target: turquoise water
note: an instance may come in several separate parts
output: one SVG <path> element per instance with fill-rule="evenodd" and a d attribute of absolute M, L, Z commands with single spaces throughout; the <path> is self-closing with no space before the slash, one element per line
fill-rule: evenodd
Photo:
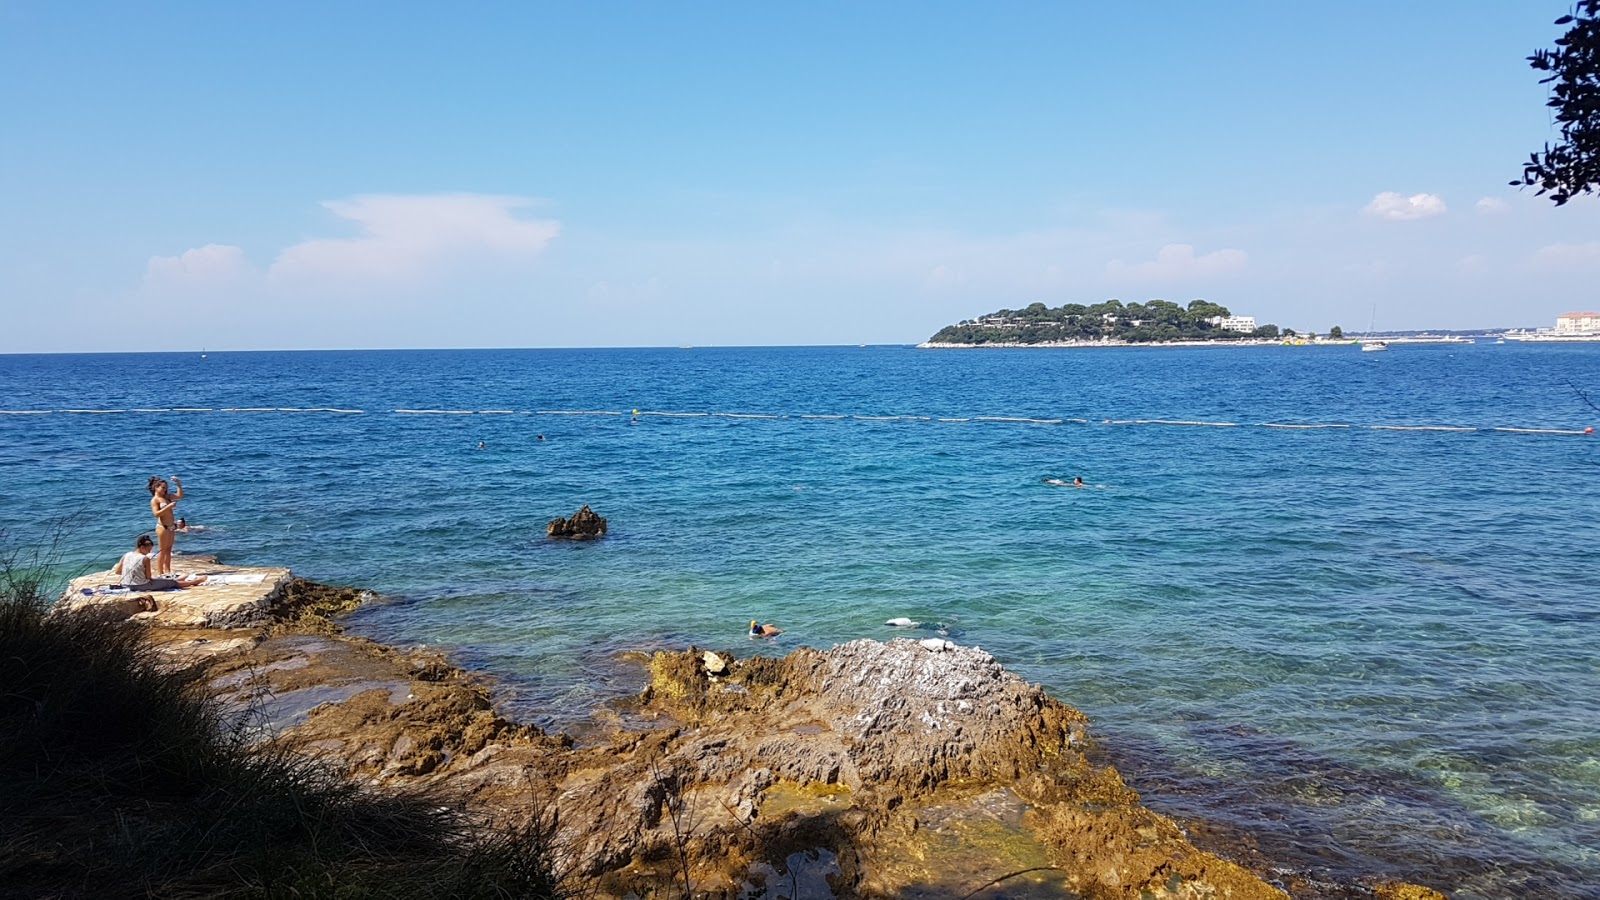
<path fill-rule="evenodd" d="M 371 587 L 392 598 L 355 616 L 353 629 L 381 640 L 442 646 L 503 679 L 510 704 L 533 721 L 573 728 L 595 703 L 638 686 L 618 651 L 693 643 L 759 653 L 894 634 L 882 621 L 906 615 L 983 648 L 1093 716 L 1116 761 L 1157 808 L 1248 830 L 1271 857 L 1311 874 L 1380 873 L 1458 888 L 1457 897 L 1600 897 L 1600 520 L 1600 437 L 1489 432 L 1496 426 L 1579 429 L 1600 421 L 1569 384 L 1600 394 L 1600 346 L 1399 346 L 1383 355 L 1342 348 L 1238 348 L 935 352 L 896 347 L 846 348 L 0 356 L 7 409 L 337 408 L 366 412 L 145 412 L 0 415 L 0 522 L 15 536 L 59 515 L 79 514 L 66 546 L 72 565 L 109 564 L 148 523 L 146 477 L 177 472 L 191 489 L 183 513 L 212 530 L 185 536 L 179 548 L 242 563 L 288 564 L 307 577 Z M 545 542 L 543 523 L 586 502 L 611 520 L 611 536 L 587 546 Z M 1466 432 L 1261 428 L 1266 422 L 1473 427 Z M 777 644 L 750 645 L 742 631 L 752 617 L 787 629 Z M 1107 423 L 1103 420 L 1225 420 L 1238 428 Z M 511 410 L 511 414 L 396 415 L 394 409 Z M 1056 424 L 974 421 L 978 417 L 1088 420 Z M 1078 490 L 1043 483 L 1079 475 L 1094 487 Z M 649 415 L 661 412 L 773 415 L 781 418 Z"/>

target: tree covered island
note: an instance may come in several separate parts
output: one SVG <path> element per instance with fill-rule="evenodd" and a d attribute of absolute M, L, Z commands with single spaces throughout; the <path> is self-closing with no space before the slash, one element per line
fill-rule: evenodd
<path fill-rule="evenodd" d="M 1197 298 L 1185 307 L 1162 299 L 1126 305 L 1113 299 L 1090 305 L 1070 303 L 1054 308 L 1036 302 L 1021 310 L 1005 309 L 942 328 L 922 346 L 957 345 L 1060 345 L 1276 340 L 1280 334 L 1278 326 L 1270 324 L 1258 326 L 1252 316 L 1234 316 L 1227 308 Z"/>

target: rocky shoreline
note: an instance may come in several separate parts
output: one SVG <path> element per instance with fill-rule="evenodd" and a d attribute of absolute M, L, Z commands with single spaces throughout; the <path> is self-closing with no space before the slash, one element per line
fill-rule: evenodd
<path fill-rule="evenodd" d="M 615 725 L 582 741 L 508 720 L 496 710 L 491 684 L 432 651 L 407 651 L 343 634 L 336 616 L 374 598 L 358 590 L 274 577 L 242 622 L 235 597 L 224 629 L 200 615 L 122 605 L 150 623 L 150 639 L 176 662 L 203 665 L 212 690 L 256 736 L 273 737 L 376 786 L 429 785 L 444 789 L 485 820 L 517 825 L 540 819 L 552 830 L 570 878 L 603 896 L 674 896 L 712 897 L 979 897 L 1187 898 L 1376 897 L 1385 900 L 1433 900 L 1444 895 L 1410 884 L 1325 885 L 1270 872 L 1264 860 L 1229 860 L 1196 847 L 1179 824 L 1146 808 L 1113 767 L 1095 763 L 1088 717 L 1017 677 L 979 648 L 861 640 L 824 650 L 800 649 L 776 660 L 694 648 L 640 656 L 640 693 L 613 705 Z"/>

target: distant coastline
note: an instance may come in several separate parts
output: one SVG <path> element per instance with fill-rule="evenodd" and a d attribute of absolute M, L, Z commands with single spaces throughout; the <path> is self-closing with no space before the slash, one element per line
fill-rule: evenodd
<path fill-rule="evenodd" d="M 1144 341 L 1140 342 L 1113 339 L 1086 341 L 1060 341 L 960 343 L 927 341 L 916 345 L 916 349 L 1071 349 L 1139 347 L 1144 348 L 1203 347 L 1252 347 L 1285 346 L 1288 342 L 1278 339 Z M 1307 346 L 1317 343 L 1332 345 L 1350 345 L 1358 342 L 1347 340 L 1321 342 L 1305 342 Z"/>

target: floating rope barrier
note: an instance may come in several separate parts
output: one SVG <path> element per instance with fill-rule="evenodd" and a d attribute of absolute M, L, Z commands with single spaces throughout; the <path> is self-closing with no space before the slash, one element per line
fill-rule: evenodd
<path fill-rule="evenodd" d="M 1551 436 L 1584 436 L 1594 434 L 1594 428 L 1572 429 L 1511 426 L 1497 426 L 1274 422 L 1244 423 L 1224 421 L 1158 419 L 1105 419 L 1098 420 L 1101 425 L 1236 428 L 1255 428 L 1285 430 L 1358 429 L 1376 431 L 1434 433 L 1492 433 Z M 741 420 L 789 420 L 828 421 L 962 423 L 1049 425 L 1095 425 L 1095 420 L 1080 418 L 1044 418 L 1013 416 L 936 417 L 915 415 L 803 414 L 632 410 L 632 418 L 723 418 Z M 261 407 L 227 407 L 115 408 L 0 409 L 0 416 L 94 415 L 186 413 L 250 413 L 367 415 L 366 409 L 323 407 Z M 530 415 L 619 417 L 631 414 L 627 411 L 603 410 L 432 409 L 399 408 L 386 411 L 394 415 L 425 416 Z"/>
<path fill-rule="evenodd" d="M 1414 426 L 1392 425 L 1370 425 L 1366 428 L 1374 430 L 1403 431 L 1461 432 L 1471 432 L 1481 430 L 1475 427 L 1457 426 Z"/>

